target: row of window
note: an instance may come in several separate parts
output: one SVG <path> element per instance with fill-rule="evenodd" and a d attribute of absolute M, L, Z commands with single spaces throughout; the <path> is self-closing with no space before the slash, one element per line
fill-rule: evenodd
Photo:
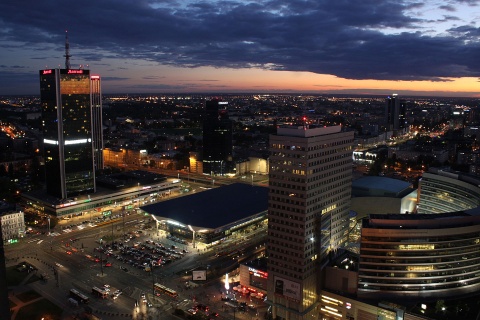
<path fill-rule="evenodd" d="M 411 284 L 401 284 L 381 285 L 369 282 L 367 283 L 360 282 L 359 292 L 360 296 L 362 291 L 379 291 L 383 294 L 385 294 L 389 291 L 396 292 L 402 291 L 403 292 L 434 291 L 442 290 L 446 290 L 474 285 L 477 285 L 473 288 L 465 288 L 467 292 L 471 292 L 476 291 L 480 283 L 480 279 L 466 281 L 464 280 L 458 280 L 454 282 L 450 283 L 445 283 L 437 282 L 439 283 Z"/>

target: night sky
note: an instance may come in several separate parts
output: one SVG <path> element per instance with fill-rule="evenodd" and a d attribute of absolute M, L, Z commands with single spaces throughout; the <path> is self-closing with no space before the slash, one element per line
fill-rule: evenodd
<path fill-rule="evenodd" d="M 64 53 L 65 31 L 68 30 L 72 68 L 84 67 L 102 76 L 103 93 L 132 93 L 257 92 L 272 93 L 279 92 L 388 94 L 392 93 L 420 95 L 479 96 L 480 56 L 480 0 L 440 1 L 372 0 L 255 0 L 222 1 L 168 0 L 97 0 L 93 1 L 55 0 L 0 1 L 0 94 L 39 94 L 38 69 L 65 67 Z"/>

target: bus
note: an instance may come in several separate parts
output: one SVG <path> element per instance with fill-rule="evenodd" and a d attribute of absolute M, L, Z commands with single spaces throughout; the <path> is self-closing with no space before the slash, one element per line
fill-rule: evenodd
<path fill-rule="evenodd" d="M 92 289 L 92 294 L 93 294 L 103 299 L 107 298 L 108 296 L 108 292 L 99 288 L 94 286 Z"/>
<path fill-rule="evenodd" d="M 70 289 L 70 291 L 69 292 L 71 297 L 80 302 L 84 304 L 88 304 L 89 302 L 89 298 L 75 289 Z"/>
<path fill-rule="evenodd" d="M 157 296 L 161 294 L 166 294 L 174 298 L 178 297 L 178 295 L 176 291 L 158 283 L 155 283 L 154 286 L 154 291 L 156 292 Z"/>

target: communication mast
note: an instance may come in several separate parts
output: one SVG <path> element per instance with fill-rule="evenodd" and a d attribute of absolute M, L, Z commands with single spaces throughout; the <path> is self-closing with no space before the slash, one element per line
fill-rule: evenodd
<path fill-rule="evenodd" d="M 69 47 L 68 34 L 68 30 L 66 30 L 65 33 L 65 56 L 64 54 L 65 60 L 65 67 L 67 70 L 70 69 L 70 59 L 71 55 L 69 53 Z"/>

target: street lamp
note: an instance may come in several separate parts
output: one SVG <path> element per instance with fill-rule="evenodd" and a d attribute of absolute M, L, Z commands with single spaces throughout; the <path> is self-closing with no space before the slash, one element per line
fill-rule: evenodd
<path fill-rule="evenodd" d="M 230 288 L 229 283 L 228 273 L 226 273 L 225 278 L 225 282 L 224 286 L 226 290 L 226 294 L 228 295 L 228 292 Z"/>

